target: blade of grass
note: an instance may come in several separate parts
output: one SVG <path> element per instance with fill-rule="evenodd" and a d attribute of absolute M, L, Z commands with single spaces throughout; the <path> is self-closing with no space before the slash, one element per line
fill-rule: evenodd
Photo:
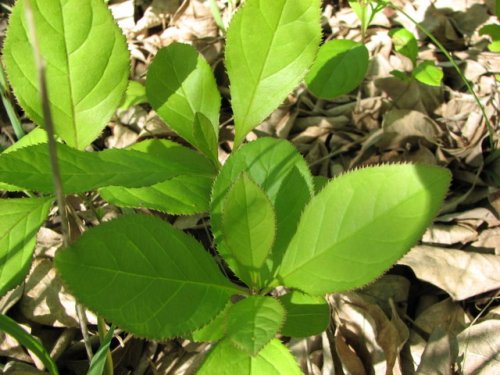
<path fill-rule="evenodd" d="M 2 64 L 0 62 L 0 93 L 4 107 L 6 111 L 15 134 L 18 140 L 24 136 L 25 132 L 22 126 L 18 116 L 12 103 L 10 97 L 11 99 L 10 90 L 8 84 Z"/>
<path fill-rule="evenodd" d="M 59 375 L 59 373 L 56 365 L 39 340 L 31 335 L 20 326 L 12 319 L 6 315 L 0 314 L 0 330 L 15 338 L 19 343 L 30 351 L 39 358 L 51 375 Z"/>

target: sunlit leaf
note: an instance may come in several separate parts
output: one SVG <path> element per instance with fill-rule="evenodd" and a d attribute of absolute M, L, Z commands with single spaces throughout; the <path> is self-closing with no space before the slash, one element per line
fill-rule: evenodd
<path fill-rule="evenodd" d="M 86 305 L 92 310 L 121 327 L 137 335 L 154 339 L 160 339 L 184 334 L 201 327 L 215 317 L 227 304 L 231 295 L 238 293 L 238 289 L 227 281 L 208 252 L 193 238 L 160 219 L 143 215 L 129 215 L 107 222 L 86 232 L 67 249 L 58 253 L 56 257 L 56 266 L 65 283 L 79 301 Z"/>
<path fill-rule="evenodd" d="M 417 65 L 413 72 L 413 76 L 420 82 L 430 86 L 440 86 L 444 75 L 442 69 L 435 65 L 435 61 L 427 60 Z"/>
<path fill-rule="evenodd" d="M 262 188 L 276 209 L 277 232 L 275 245 L 280 245 L 272 249 L 271 256 L 263 267 L 259 270 L 262 287 L 269 280 L 273 271 L 279 263 L 288 242 L 297 227 L 297 223 L 304 206 L 309 200 L 313 190 L 312 178 L 306 162 L 292 145 L 286 141 L 269 138 L 261 138 L 244 146 L 229 157 L 222 168 L 214 183 L 210 206 L 211 224 L 218 251 L 238 277 L 250 285 L 253 283 L 249 270 L 239 264 L 226 244 L 222 231 L 222 221 L 223 203 L 237 178 L 244 172 L 258 185 Z M 289 186 L 293 181 L 295 188 Z"/>
<path fill-rule="evenodd" d="M 217 140 L 218 136 L 219 114 L 221 99 L 211 68 L 203 57 L 199 54 L 195 48 L 186 44 L 174 43 L 160 50 L 159 50 L 148 70 L 146 85 L 147 96 L 154 109 L 167 124 L 171 128 L 178 134 L 193 145 L 203 151 L 205 145 L 194 135 L 193 128 L 196 113 L 202 114 L 209 120 Z"/>
<path fill-rule="evenodd" d="M 225 59 L 230 82 L 231 100 L 235 123 L 235 139 L 236 145 L 240 144 L 248 133 L 271 113 L 302 80 L 315 57 L 321 36 L 320 21 L 320 0 L 297 0 L 293 1 L 283 0 L 247 0 L 239 11 L 233 17 L 227 32 Z"/>
<path fill-rule="evenodd" d="M 252 356 L 244 351 L 238 349 L 228 340 L 223 340 L 216 345 L 209 353 L 197 373 L 199 375 L 236 375 L 300 375 L 301 371 L 295 359 L 284 345 L 277 339 L 273 339 L 270 343 L 265 346 L 256 356 Z"/>
<path fill-rule="evenodd" d="M 254 356 L 268 343 L 269 343 L 281 327 L 285 318 L 285 310 L 281 304 L 275 298 L 264 296 L 250 296 L 232 306 L 228 314 L 227 333 L 227 338 L 237 347 L 245 351 Z"/>
<path fill-rule="evenodd" d="M 368 69 L 369 55 L 367 48 L 363 44 L 348 40 L 339 40 L 330 41 L 321 46 L 318 56 L 306 78 L 306 82 L 310 90 L 317 96 L 321 98 L 330 99 L 346 94 L 358 87 L 363 80 Z"/>
<path fill-rule="evenodd" d="M 399 29 L 391 30 L 390 35 L 392 38 L 395 50 L 402 55 L 410 59 L 415 67 L 418 51 L 418 46 L 417 41 L 414 35 L 409 30 L 402 28 Z"/>
<path fill-rule="evenodd" d="M 50 208 L 53 202 L 53 198 L 22 198 L 18 199 L 0 199 L 0 297 L 8 291 L 8 290 L 21 283 L 29 269 L 31 263 L 32 255 L 36 242 L 36 235 L 41 225 L 45 222 Z"/>
<path fill-rule="evenodd" d="M 46 64 L 46 74 L 51 112 L 56 133 L 70 146 L 80 149 L 84 148 L 97 138 L 122 100 L 128 83 L 129 65 L 129 55 L 126 40 L 103 0 L 76 1 L 72 0 L 31 0 L 38 41 L 41 53 Z M 37 70 L 25 15 L 25 1 L 16 1 L 11 14 L 3 51 L 3 58 L 11 85 L 19 102 L 30 118 L 40 126 L 44 125 Z"/>
<path fill-rule="evenodd" d="M 276 219 L 273 206 L 266 194 L 246 173 L 242 173 L 230 190 L 223 203 L 222 220 L 222 233 L 225 241 L 234 258 L 243 266 L 250 270 L 257 269 L 261 267 L 271 251 L 274 242 L 276 231 Z"/>
<path fill-rule="evenodd" d="M 65 193 L 75 193 L 87 191 L 106 186 L 140 187 L 154 184 L 176 176 L 190 174 L 209 176 L 214 175 L 214 168 L 207 159 L 193 151 L 173 142 L 157 141 L 145 142 L 148 148 L 145 152 L 123 149 L 110 149 L 99 152 L 86 152 L 77 150 L 60 143 L 57 147 L 62 182 Z M 30 190 L 53 193 L 53 180 L 47 144 L 40 144 L 19 149 L 14 152 L 0 155 L 0 181 L 17 185 Z"/>
<path fill-rule="evenodd" d="M 281 284 L 301 290 L 311 295 L 323 295 L 327 293 L 339 292 L 359 287 L 373 280 L 384 272 L 417 242 L 439 209 L 450 182 L 450 173 L 445 169 L 439 167 L 424 165 L 386 165 L 382 166 L 365 168 L 348 173 L 334 179 L 308 204 L 301 218 L 297 231 L 286 252 L 279 273 L 279 279 Z"/>

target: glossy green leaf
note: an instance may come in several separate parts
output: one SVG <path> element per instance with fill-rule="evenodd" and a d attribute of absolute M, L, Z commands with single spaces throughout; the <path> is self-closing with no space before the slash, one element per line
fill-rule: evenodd
<path fill-rule="evenodd" d="M 239 264 L 224 240 L 222 229 L 223 203 L 231 188 L 242 172 L 246 172 L 253 181 L 261 187 L 275 207 L 276 213 L 277 232 L 275 246 L 279 245 L 283 250 L 294 232 L 303 207 L 309 200 L 313 190 L 312 177 L 305 161 L 292 144 L 286 141 L 269 138 L 261 138 L 255 141 L 245 145 L 232 154 L 226 161 L 214 183 L 210 206 L 210 212 L 212 228 L 218 251 L 238 277 L 250 285 L 254 283 L 249 270 Z M 265 286 L 277 264 L 279 263 L 284 251 L 279 251 L 274 247 L 264 267 L 259 270 L 261 286 Z M 289 186 L 293 181 L 295 188 Z M 289 177 L 293 172 L 293 176 Z"/>
<path fill-rule="evenodd" d="M 288 94 L 301 82 L 315 57 L 321 36 L 320 19 L 320 0 L 296 0 L 292 2 L 285 0 L 247 0 L 240 10 L 233 17 L 227 32 L 225 59 L 230 82 L 231 101 L 235 119 L 235 145 L 241 144 L 247 134 L 283 102 Z"/>
<path fill-rule="evenodd" d="M 3 151 L 2 154 L 6 154 L 27 146 L 39 144 L 47 142 L 47 133 L 41 128 L 36 128 L 15 143 Z M 0 182 L 0 190 L 9 191 L 20 191 L 25 190 L 18 186 L 13 185 Z"/>
<path fill-rule="evenodd" d="M 285 319 L 285 310 L 281 304 L 277 300 L 272 297 L 264 296 L 250 296 L 233 305 L 228 314 L 227 333 L 227 338 L 238 348 L 254 356 L 267 344 L 271 341 L 278 332 L 282 325 Z"/>
<path fill-rule="evenodd" d="M 173 43 L 167 47 L 160 49 L 149 67 L 146 83 L 146 93 L 151 104 L 160 117 L 178 134 L 197 148 L 203 150 L 204 144 L 199 142 L 192 131 L 196 113 L 202 113 L 212 124 L 214 134 L 218 137 L 219 114 L 221 99 L 211 68 L 203 57 L 199 54 L 195 48 L 187 44 Z"/>
<path fill-rule="evenodd" d="M 368 68 L 369 58 L 369 53 L 367 49 L 363 44 L 349 40 L 339 40 L 330 41 L 321 46 L 318 56 L 311 69 L 305 78 L 308 88 L 318 97 L 326 99 L 331 99 L 350 92 L 360 85 L 364 78 Z"/>
<path fill-rule="evenodd" d="M 330 311 L 329 306 L 323 297 L 307 295 L 298 291 L 293 291 L 279 298 L 286 311 L 286 321 L 280 332 L 285 336 L 298 337 L 306 337 L 321 334 L 327 327 L 330 320 Z"/>
<path fill-rule="evenodd" d="M 489 24 L 484 26 L 479 30 L 479 34 L 482 35 L 489 35 L 491 38 L 492 42 L 488 45 L 488 49 L 493 52 L 500 52 L 500 25 L 498 24 Z"/>
<path fill-rule="evenodd" d="M 394 48 L 397 52 L 411 60 L 415 67 L 418 54 L 418 46 L 417 41 L 414 35 L 409 30 L 402 28 L 393 30 L 388 34 L 391 36 L 394 46 Z"/>
<path fill-rule="evenodd" d="M 116 206 L 136 208 L 147 208 L 175 215 L 188 215 L 207 212 L 209 207 L 210 194 L 214 178 L 205 176 L 181 175 L 153 185 L 139 188 L 128 188 L 113 186 L 103 188 L 99 190 L 102 198 Z"/>
<path fill-rule="evenodd" d="M 214 165 L 219 165 L 218 156 L 218 134 L 210 121 L 206 116 L 201 113 L 197 112 L 195 115 L 193 126 L 193 136 L 200 151 L 209 157 L 216 164 Z"/>
<path fill-rule="evenodd" d="M 160 219 L 143 215 L 129 215 L 107 222 L 86 232 L 66 250 L 58 253 L 56 257 L 56 266 L 66 285 L 79 301 L 108 320 L 136 335 L 156 339 L 161 339 L 184 334 L 201 327 L 216 316 L 227 304 L 231 295 L 238 293 L 238 289 L 227 281 L 219 270 L 213 259 L 195 239 Z"/>
<path fill-rule="evenodd" d="M 242 173 L 230 190 L 223 203 L 222 220 L 222 234 L 226 243 L 234 258 L 243 266 L 251 270 L 260 268 L 268 256 L 272 248 L 274 242 L 276 231 L 276 219 L 273 206 L 266 194 L 246 173 Z"/>
<path fill-rule="evenodd" d="M 4 332 L 14 338 L 23 346 L 32 352 L 45 366 L 51 375 L 57 375 L 59 374 L 57 366 L 43 345 L 38 339 L 31 335 L 15 321 L 6 315 L 0 314 L 0 331 Z"/>
<path fill-rule="evenodd" d="M 435 65 L 434 61 L 427 60 L 417 65 L 413 72 L 413 76 L 420 82 L 430 86 L 440 86 L 444 75 L 442 69 Z"/>
<path fill-rule="evenodd" d="M 151 185 L 170 178 L 185 174 L 213 175 L 214 170 L 210 163 L 202 156 L 189 149 L 172 142 L 155 141 L 146 143 L 148 147 L 146 152 L 122 149 L 110 149 L 99 152 L 89 152 L 79 151 L 62 144 L 58 144 L 58 155 L 62 181 L 65 193 L 75 193 L 87 191 L 106 186 L 115 186 L 138 187 Z M 30 190 L 51 193 L 53 189 L 53 182 L 47 144 L 41 144 L 23 148 L 11 153 L 0 155 L 0 182 L 14 184 Z"/>
<path fill-rule="evenodd" d="M 31 263 L 32 255 L 36 242 L 36 235 L 41 225 L 45 222 L 50 208 L 53 202 L 53 198 L 22 198 L 20 199 L 0 199 L 0 296 L 4 295 L 7 291 L 23 281 Z"/>
<path fill-rule="evenodd" d="M 226 305 L 226 306 L 214 319 L 204 326 L 194 331 L 186 337 L 189 339 L 196 342 L 207 342 L 216 341 L 224 337 L 226 333 L 227 329 L 227 322 L 228 314 L 232 306 L 231 302 Z"/>
<path fill-rule="evenodd" d="M 277 339 L 273 339 L 270 343 L 265 346 L 256 356 L 252 356 L 244 351 L 238 349 L 228 340 L 223 340 L 216 345 L 209 353 L 197 373 L 197 375 L 236 375 L 300 375 L 301 371 L 295 359 L 284 345 Z"/>
<path fill-rule="evenodd" d="M 120 106 L 120 109 L 128 109 L 133 106 L 145 103 L 149 100 L 147 99 L 145 86 L 141 82 L 131 80 L 128 84 L 124 101 Z"/>
<path fill-rule="evenodd" d="M 40 50 L 46 64 L 46 73 L 50 105 L 56 133 L 72 147 L 83 149 L 97 138 L 122 100 L 128 83 L 129 65 L 129 55 L 126 40 L 107 7 L 102 0 L 89 0 L 85 1 L 71 0 L 31 0 Z M 44 126 L 37 71 L 25 16 L 24 1 L 17 1 L 13 8 L 4 45 L 3 56 L 7 73 L 15 94 L 23 108 L 31 119 L 40 126 Z"/>
<path fill-rule="evenodd" d="M 378 277 L 390 267 L 416 243 L 432 220 L 442 203 L 450 182 L 450 174 L 448 170 L 439 167 L 424 165 L 385 165 L 357 170 L 333 179 L 307 206 L 301 218 L 297 231 L 286 252 L 279 273 L 279 280 L 281 284 L 301 290 L 311 295 L 323 295 L 327 293 L 340 292 L 362 286 Z"/>

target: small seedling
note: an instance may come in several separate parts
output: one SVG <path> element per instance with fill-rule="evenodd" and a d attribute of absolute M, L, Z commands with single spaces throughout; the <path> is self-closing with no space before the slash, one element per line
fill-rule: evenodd
<path fill-rule="evenodd" d="M 202 374 L 300 374 L 300 368 L 280 339 L 280 335 L 303 337 L 320 333 L 327 326 L 330 312 L 323 295 L 354 289 L 370 283 L 386 271 L 415 244 L 438 211 L 450 182 L 450 172 L 437 166 L 398 164 L 369 167 L 352 171 L 331 180 L 316 195 L 312 176 L 306 162 L 290 142 L 265 137 L 244 145 L 245 136 L 267 117 L 304 78 L 312 91 L 328 98 L 353 90 L 366 71 L 366 49 L 354 43 L 326 43 L 315 62 L 321 38 L 319 0 L 276 1 L 248 0 L 234 16 L 227 33 L 225 62 L 231 84 L 230 89 L 235 125 L 235 148 L 222 167 L 217 158 L 220 98 L 210 66 L 190 45 L 172 44 L 158 53 L 148 72 L 145 92 L 150 103 L 167 124 L 198 151 L 164 140 L 147 140 L 125 150 L 83 151 L 98 135 L 126 93 L 128 61 L 125 42 L 102 0 L 78 2 L 32 0 L 42 55 L 46 61 L 50 108 L 54 113 L 54 126 L 62 141 L 57 147 L 63 191 L 68 195 L 97 189 L 103 198 L 120 206 L 146 207 L 182 215 L 208 211 L 216 249 L 235 277 L 227 278 L 213 258 L 196 239 L 156 217 L 140 214 L 125 215 L 90 229 L 67 248 L 57 252 L 55 264 L 65 284 L 78 300 L 111 322 L 138 336 L 160 340 L 181 335 L 197 341 L 217 341 L 198 371 Z M 10 190 L 27 190 L 42 193 L 42 197 L 1 200 L 3 220 L 0 229 L 2 258 L 1 294 L 21 281 L 30 262 L 36 231 L 44 221 L 54 198 L 47 146 L 39 132 L 0 156 L 0 182 Z M 16 96 L 28 115 L 41 127 L 45 126 L 36 78 L 36 64 L 30 58 L 33 46 L 24 28 L 24 3 L 19 0 L 13 10 L 4 49 L 6 68 Z M 360 63 L 358 68 L 339 88 L 321 84 L 320 78 L 328 75 L 328 61 L 341 51 Z M 279 296 L 274 290 L 283 285 L 288 293 Z M 51 24 L 43 15 L 51 11 Z"/>

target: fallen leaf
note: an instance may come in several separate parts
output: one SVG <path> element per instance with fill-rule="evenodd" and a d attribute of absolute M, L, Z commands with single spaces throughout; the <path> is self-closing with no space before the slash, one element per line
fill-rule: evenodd
<path fill-rule="evenodd" d="M 437 247 L 423 246 L 416 246 L 405 256 L 397 263 L 406 265 L 412 268 L 418 278 L 433 284 L 446 291 L 455 300 L 460 301 L 477 295 L 486 292 L 500 288 L 500 276 L 498 271 L 500 268 L 500 256 L 495 255 L 475 253 L 452 249 L 446 249 Z"/>
<path fill-rule="evenodd" d="M 436 328 L 431 335 L 423 353 L 420 363 L 417 370 L 416 375 L 427 375 L 432 374 L 449 375 L 453 375 L 453 367 L 457 354 L 452 346 L 452 340 L 447 332 L 441 328 Z"/>
<path fill-rule="evenodd" d="M 462 359 L 461 363 L 461 367 L 464 374 L 485 375 L 500 374 L 500 334 L 500 320 L 489 319 L 468 328 L 458 335 L 459 349 L 459 354 Z"/>

